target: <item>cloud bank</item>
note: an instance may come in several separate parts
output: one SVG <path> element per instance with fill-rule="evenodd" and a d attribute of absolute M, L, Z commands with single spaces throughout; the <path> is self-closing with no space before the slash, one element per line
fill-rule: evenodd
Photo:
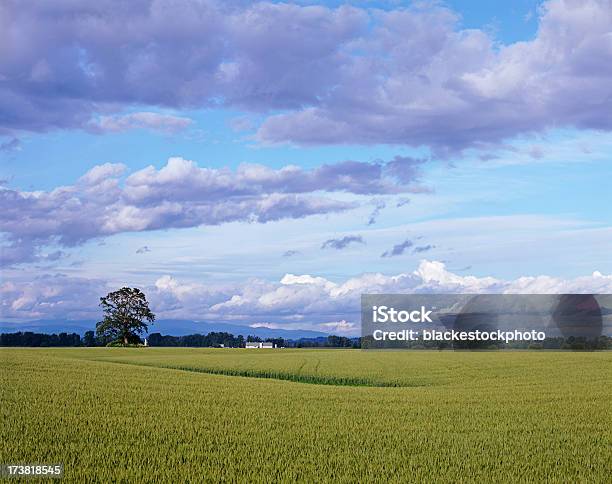
<path fill-rule="evenodd" d="M 347 6 L 334 8 L 262 2 L 255 3 L 203 1 L 179 3 L 161 0 L 138 0 L 121 4 L 107 0 L 77 4 L 67 0 L 49 2 L 6 0 L 0 6 L 0 45 L 8 47 L 0 50 L 0 134 L 91 126 L 102 114 L 101 129 L 108 131 L 160 122 L 108 114 L 141 105 L 165 108 L 231 107 L 267 116 L 255 132 L 259 142 L 308 144 L 385 143 L 430 147 L 440 157 L 468 148 L 488 146 L 514 136 L 561 126 L 603 130 L 612 130 L 612 11 L 609 0 L 549 0 L 540 6 L 537 35 L 532 39 L 501 46 L 486 30 L 462 28 L 459 15 L 436 3 L 384 10 Z"/>
<path fill-rule="evenodd" d="M 360 298 L 362 293 L 506 293 L 550 294 L 561 293 L 612 293 L 612 276 L 595 272 L 591 275 L 569 279 L 563 279 L 546 276 L 523 277 L 513 280 L 503 280 L 490 277 L 462 276 L 449 271 L 442 262 L 423 260 L 415 271 L 390 275 L 378 273 L 364 274 L 339 282 L 306 274 L 299 275 L 287 274 L 277 282 L 254 279 L 224 286 L 180 281 L 169 275 L 162 276 L 144 289 L 155 311 L 160 318 L 176 318 L 231 322 L 248 325 L 265 324 L 270 327 L 314 329 L 331 332 L 337 331 L 354 332 L 359 324 Z M 0 284 L 0 317 L 22 319 L 53 318 L 95 318 L 99 315 L 98 298 L 113 288 L 103 281 L 63 276 L 41 276 L 27 282 L 7 282 Z"/>
<path fill-rule="evenodd" d="M 357 202 L 334 199 L 325 194 L 336 193 L 356 195 L 405 193 L 420 189 L 415 183 L 419 175 L 413 168 L 413 159 L 397 157 L 389 162 L 366 162 L 346 161 L 334 164 L 326 164 L 310 170 L 292 165 L 277 169 L 251 164 L 240 165 L 236 170 L 199 167 L 195 162 L 175 156 L 159 169 L 151 166 L 130 174 L 123 183 L 121 178 L 126 170 L 125 165 L 108 163 L 93 167 L 73 185 L 59 187 L 53 190 L 29 192 L 0 187 L 0 231 L 5 235 L 5 243 L 0 249 L 2 262 L 6 265 L 37 259 L 39 248 L 48 245 L 74 246 L 91 239 L 120 233 L 216 225 L 232 222 L 265 223 L 285 219 L 297 219 L 313 215 L 328 214 L 355 208 Z M 409 176 L 397 166 L 408 165 Z"/>

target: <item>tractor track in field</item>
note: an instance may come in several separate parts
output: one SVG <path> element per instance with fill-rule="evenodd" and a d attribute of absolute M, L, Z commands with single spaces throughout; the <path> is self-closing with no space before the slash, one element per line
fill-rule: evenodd
<path fill-rule="evenodd" d="M 178 365 L 159 365 L 147 363 L 138 363 L 122 360 L 98 359 L 89 359 L 86 361 L 94 361 L 100 363 L 110 363 L 150 368 L 182 371 L 205 374 L 238 377 L 268 379 L 298 383 L 332 386 L 363 387 L 377 387 L 381 388 L 404 387 L 423 387 L 434 386 L 431 382 L 418 381 L 401 383 L 371 380 L 366 378 L 344 377 L 325 375 L 313 375 L 297 373 L 288 373 L 276 371 L 231 368 L 193 367 Z"/>

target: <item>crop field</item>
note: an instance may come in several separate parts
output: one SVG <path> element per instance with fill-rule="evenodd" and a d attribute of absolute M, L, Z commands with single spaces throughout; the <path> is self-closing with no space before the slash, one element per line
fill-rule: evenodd
<path fill-rule="evenodd" d="M 4 349 L 0 349 L 0 411 L 3 419 L 0 434 L 0 463 L 22 462 L 64 464 L 66 482 L 151 482 L 286 481 L 395 482 L 418 481 L 467 482 L 495 481 L 609 482 L 612 475 L 612 352 L 473 352 L 321 350 L 291 349 L 265 350 L 162 348 L 124 349 L 120 348 Z"/>

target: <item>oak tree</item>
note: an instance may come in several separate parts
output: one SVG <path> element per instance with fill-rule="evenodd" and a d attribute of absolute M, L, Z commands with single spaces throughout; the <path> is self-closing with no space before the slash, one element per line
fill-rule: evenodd
<path fill-rule="evenodd" d="M 119 341 L 126 345 L 132 343 L 140 341 L 138 334 L 148 331 L 148 326 L 146 322 L 152 323 L 155 319 L 155 316 L 150 309 L 144 293 L 137 288 L 124 287 L 100 298 L 100 305 L 103 309 L 105 315 L 103 320 L 97 323 L 96 328 L 96 334 L 104 340 Z"/>

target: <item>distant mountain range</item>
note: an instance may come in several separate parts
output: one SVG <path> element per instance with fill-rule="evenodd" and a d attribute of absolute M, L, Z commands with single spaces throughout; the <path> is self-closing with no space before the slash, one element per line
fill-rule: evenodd
<path fill-rule="evenodd" d="M 190 320 L 177 320 L 164 319 L 155 321 L 154 325 L 149 326 L 150 332 L 176 336 L 199 333 L 204 334 L 212 332 L 227 332 L 236 336 L 240 334 L 244 336 L 252 335 L 264 338 L 278 338 L 293 339 L 325 337 L 329 335 L 323 332 L 304 330 L 294 330 L 263 328 L 254 328 L 247 326 L 234 324 L 198 322 Z M 74 332 L 83 335 L 86 331 L 95 330 L 95 321 L 44 320 L 43 320 L 36 320 L 22 323 L 0 322 L 0 333 L 11 333 L 21 331 L 29 331 L 41 333 L 58 333 L 63 332 L 70 333 Z"/>

